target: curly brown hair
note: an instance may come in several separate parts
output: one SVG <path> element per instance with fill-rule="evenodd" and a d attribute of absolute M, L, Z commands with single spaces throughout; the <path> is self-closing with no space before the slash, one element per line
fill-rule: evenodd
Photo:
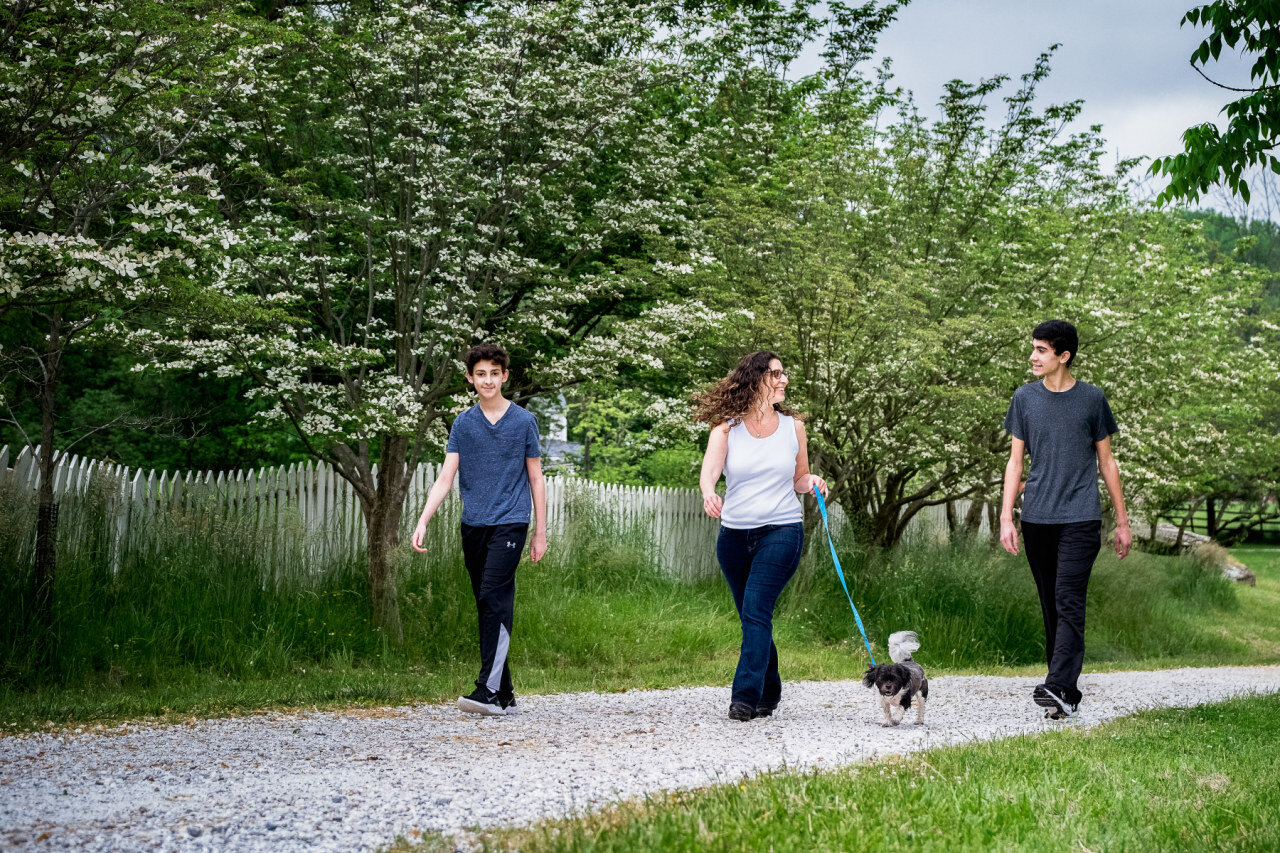
<path fill-rule="evenodd" d="M 753 409 L 763 380 L 770 372 L 769 363 L 775 359 L 781 360 L 777 354 L 771 351 L 756 351 L 743 356 L 733 370 L 709 389 L 692 397 L 695 420 L 713 425 L 739 420 Z M 803 420 L 803 415 L 778 402 L 772 406 L 776 412 Z"/>
<path fill-rule="evenodd" d="M 486 342 L 473 346 L 468 352 L 465 359 L 466 371 L 468 375 L 472 374 L 477 363 L 486 360 L 492 362 L 504 371 L 508 371 L 510 358 L 507 352 L 502 346 Z"/>

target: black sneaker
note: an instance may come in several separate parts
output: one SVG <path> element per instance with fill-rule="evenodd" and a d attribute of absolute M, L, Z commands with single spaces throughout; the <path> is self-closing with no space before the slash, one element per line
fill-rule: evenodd
<path fill-rule="evenodd" d="M 763 702 L 755 706 L 754 712 L 754 716 L 758 718 L 770 717 L 778 706 L 778 701 L 772 702 Z"/>
<path fill-rule="evenodd" d="M 507 697 L 498 697 L 498 702 L 504 711 L 506 715 L 517 715 L 521 713 L 523 707 L 518 704 L 514 695 Z"/>
<path fill-rule="evenodd" d="M 498 700 L 496 696 L 483 688 L 477 687 L 471 694 L 461 697 L 457 700 L 457 707 L 464 712 L 487 716 L 503 716 L 508 713 Z"/>
<path fill-rule="evenodd" d="M 755 710 L 752 706 L 742 702 L 732 702 L 728 712 L 729 719 L 737 721 L 749 721 L 755 717 Z"/>
<path fill-rule="evenodd" d="M 1035 704 L 1046 708 L 1059 716 L 1050 717 L 1054 719 L 1061 719 L 1076 715 L 1078 703 L 1067 702 L 1059 693 L 1042 684 L 1035 687 L 1033 691 L 1033 700 Z"/>

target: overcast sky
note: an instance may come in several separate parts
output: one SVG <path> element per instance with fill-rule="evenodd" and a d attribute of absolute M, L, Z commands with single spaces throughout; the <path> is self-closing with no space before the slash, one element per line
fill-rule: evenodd
<path fill-rule="evenodd" d="M 1054 43 L 1062 44 L 1052 60 L 1052 73 L 1039 89 L 1042 103 L 1084 99 L 1081 128 L 1100 123 L 1110 150 L 1118 157 L 1145 155 L 1151 157 L 1181 152 L 1181 133 L 1194 123 L 1220 120 L 1221 107 L 1240 96 L 1211 85 L 1192 69 L 1187 59 L 1207 33 L 1203 28 L 1179 27 L 1181 17 L 1197 0 L 913 0 L 880 39 L 880 57 L 891 57 L 897 84 L 914 92 L 916 103 L 923 109 L 937 104 L 944 81 L 957 78 L 972 82 L 1002 73 L 1014 79 L 1032 69 L 1036 57 Z M 1221 61 L 1210 66 L 1209 75 L 1226 85 L 1248 85 L 1248 63 L 1224 53 Z M 806 58 L 794 69 L 801 74 L 813 69 L 800 67 L 815 60 Z"/>

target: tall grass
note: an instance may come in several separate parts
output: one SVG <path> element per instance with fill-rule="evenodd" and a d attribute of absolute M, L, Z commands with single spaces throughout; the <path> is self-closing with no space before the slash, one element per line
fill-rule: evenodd
<path fill-rule="evenodd" d="M 116 490 L 107 486 L 62 504 L 55 592 L 56 614 L 53 666 L 41 668 L 33 651 L 41 639 L 32 614 L 34 579 L 30 542 L 35 513 L 30 495 L 0 492 L 0 605 L 8 616 L 0 629 L 0 673 L 9 685 L 66 684 L 89 680 L 145 685 L 172 677 L 177 669 L 208 671 L 235 678 L 269 677 L 315 665 L 350 667 L 446 666 L 475 657 L 475 609 L 458 545 L 457 508 L 451 501 L 431 526 L 426 557 L 402 544 L 392 555 L 398 579 L 405 644 L 394 650 L 372 626 L 364 565 L 358 562 L 310 563 L 305 541 L 313 533 L 300 526 L 264 529 L 251 518 L 185 509 L 150 516 L 123 547 L 109 535 Z M 547 558 L 537 564 L 525 563 L 518 576 L 520 650 L 540 649 L 530 662 L 540 665 L 587 655 L 596 644 L 589 635 L 610 623 L 610 611 L 623 606 L 645 614 L 686 597 L 687 586 L 648 567 L 653 544 L 642 528 L 619 529 L 594 501 L 569 497 L 566 521 Z M 265 566 L 267 554 L 276 556 L 271 569 Z"/>
<path fill-rule="evenodd" d="M 919 632 L 923 646 L 916 658 L 935 667 L 962 668 L 1040 664 L 1045 662 L 1044 632 L 1035 585 L 1025 560 L 977 541 L 942 541 L 926 535 L 911 536 L 898 548 L 888 552 L 862 547 L 846 529 L 837 532 L 837 549 L 878 660 L 890 633 L 907 628 Z M 1237 610 L 1236 589 L 1213 568 L 1191 558 L 1160 558 L 1134 551 L 1122 562 L 1105 545 L 1090 580 L 1087 605 L 1086 656 L 1090 661 L 1118 661 L 1202 655 L 1230 655 L 1244 651 L 1240 642 L 1203 629 L 1188 618 L 1194 613 Z M 819 641 L 861 643 L 824 539 L 814 537 L 805 566 L 779 604 L 783 614 L 806 624 Z"/>
<path fill-rule="evenodd" d="M 317 696 L 301 683 L 323 672 L 356 674 L 322 696 L 348 697 L 365 689 L 384 700 L 445 695 L 469 683 L 477 664 L 475 609 L 458 546 L 456 505 L 432 523 L 430 552 L 424 557 L 403 544 L 395 553 L 405 644 L 394 648 L 372 626 L 363 565 L 355 562 L 314 564 L 307 559 L 305 527 L 265 530 L 250 519 L 191 510 L 144 517 L 140 535 L 122 549 L 109 532 L 116 491 L 107 486 L 63 504 L 56 583 L 55 653 L 49 665 L 31 653 L 39 638 L 31 614 L 33 574 L 29 546 L 35 518 L 30 496 L 0 491 L 0 671 L 5 702 L 39 689 L 158 690 L 195 678 L 268 685 L 250 701 L 309 701 Z M 641 525 L 620 530 L 607 512 L 589 500 L 570 500 L 546 558 L 518 572 L 512 661 L 521 690 L 606 689 L 729 681 L 740 637 L 736 615 L 722 578 L 682 581 L 653 569 L 653 540 Z M 1031 577 L 1024 561 L 975 543 L 946 544 L 917 537 L 890 553 L 867 550 L 842 532 L 838 548 L 879 658 L 889 632 L 911 628 L 922 635 L 921 661 L 944 670 L 1043 663 L 1043 632 Z M 1237 606 L 1233 587 L 1194 562 L 1135 554 L 1122 563 L 1104 555 L 1090 588 L 1088 649 L 1091 659 L 1114 661 L 1198 655 L 1229 659 L 1242 653 L 1238 642 L 1196 625 L 1189 614 L 1227 611 Z M 856 676 L 866 660 L 823 542 L 814 537 L 801 570 L 780 603 L 774 631 L 787 668 L 783 678 Z M 285 555 L 273 572 L 264 567 L 266 554 Z"/>

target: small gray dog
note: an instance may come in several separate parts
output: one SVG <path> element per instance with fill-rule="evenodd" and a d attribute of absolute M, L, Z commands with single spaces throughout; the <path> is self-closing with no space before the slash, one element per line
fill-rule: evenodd
<path fill-rule="evenodd" d="M 916 725 L 922 725 L 924 721 L 925 704 L 928 697 L 928 682 L 923 668 L 912 659 L 912 653 L 921 647 L 916 633 L 911 631 L 900 631 L 890 635 L 888 642 L 889 655 L 893 664 L 874 664 L 867 669 L 863 679 L 864 686 L 877 688 L 885 716 L 885 726 L 899 726 L 914 698 L 917 702 Z M 896 706 L 901 711 L 895 721 L 891 709 Z"/>

